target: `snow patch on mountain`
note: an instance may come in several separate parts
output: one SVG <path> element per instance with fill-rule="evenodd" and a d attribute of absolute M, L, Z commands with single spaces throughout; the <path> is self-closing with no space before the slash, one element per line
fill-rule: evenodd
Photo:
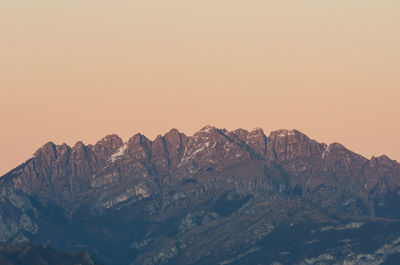
<path fill-rule="evenodd" d="M 325 158 L 325 157 L 329 151 L 330 147 L 330 145 L 327 145 L 325 149 L 322 154 L 321 158 Z"/>
<path fill-rule="evenodd" d="M 109 161 L 114 162 L 119 158 L 123 156 L 128 147 L 127 143 L 126 143 L 118 149 L 114 154 L 112 154 L 108 160 Z"/>

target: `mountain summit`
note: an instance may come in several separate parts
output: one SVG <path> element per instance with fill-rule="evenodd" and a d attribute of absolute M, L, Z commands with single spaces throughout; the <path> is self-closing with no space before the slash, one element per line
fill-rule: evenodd
<path fill-rule="evenodd" d="M 116 135 L 106 136 L 94 145 L 88 145 L 78 142 L 73 147 L 48 143 L 37 150 L 33 157 L 0 178 L 0 241 L 10 244 L 26 241 L 37 244 L 45 243 L 64 251 L 88 251 L 104 264 L 281 264 L 382 264 L 400 257 L 400 224 L 400 164 L 384 156 L 367 159 L 347 149 L 339 143 L 327 145 L 316 141 L 296 130 L 280 130 L 271 132 L 267 137 L 259 127 L 251 131 L 240 129 L 232 131 L 206 126 L 190 137 L 174 129 L 151 140 L 138 133 L 125 142 Z M 364 241 L 366 236 L 374 239 L 374 243 Z M 371 263 L 356 263 L 365 260 Z"/>

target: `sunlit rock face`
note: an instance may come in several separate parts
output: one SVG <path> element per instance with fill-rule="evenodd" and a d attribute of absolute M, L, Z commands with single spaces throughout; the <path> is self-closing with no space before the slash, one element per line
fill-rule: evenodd
<path fill-rule="evenodd" d="M 206 126 L 190 137 L 174 129 L 152 140 L 141 134 L 136 134 L 125 142 L 116 135 L 105 136 L 93 146 L 78 142 L 73 147 L 48 143 L 36 151 L 33 157 L 0 178 L 0 241 L 9 244 L 25 241 L 49 244 L 60 250 L 72 252 L 88 251 L 105 264 L 332 264 L 378 264 L 395 259 L 400 251 L 397 244 L 400 237 L 400 164 L 385 156 L 365 158 L 347 149 L 339 143 L 326 144 L 317 142 L 297 130 L 278 130 L 266 135 L 262 129 L 228 131 L 210 126 Z M 375 239 L 376 243 L 368 245 L 365 235 Z"/>

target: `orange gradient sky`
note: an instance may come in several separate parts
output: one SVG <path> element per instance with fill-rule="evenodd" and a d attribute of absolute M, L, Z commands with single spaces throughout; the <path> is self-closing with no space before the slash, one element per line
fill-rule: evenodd
<path fill-rule="evenodd" d="M 282 128 L 296 128 L 322 143 L 340 142 L 352 150 L 365 156 L 385 154 L 400 161 L 400 0 L 354 0 L 338 1 L 305 0 L 299 1 L 221 0 L 183 1 L 73 0 L 65 1 L 43 0 L 0 0 L 0 176 L 32 156 L 33 152 L 48 141 L 73 145 L 79 139 L 92 144 L 107 134 L 116 133 L 126 140 L 138 131 L 152 138 L 175 127 L 190 135 L 206 124 L 229 129 L 261 127 L 267 132 Z"/>

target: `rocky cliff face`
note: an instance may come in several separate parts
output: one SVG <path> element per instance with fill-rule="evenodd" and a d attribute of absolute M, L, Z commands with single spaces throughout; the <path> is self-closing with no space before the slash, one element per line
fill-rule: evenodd
<path fill-rule="evenodd" d="M 326 233 L 310 233 L 322 227 L 339 227 L 359 222 L 376 227 L 395 227 L 400 214 L 400 164 L 385 156 L 368 159 L 354 153 L 337 143 L 328 145 L 318 142 L 295 130 L 278 130 L 266 135 L 261 129 L 228 131 L 207 125 L 192 136 L 187 136 L 174 129 L 152 141 L 139 133 L 125 142 L 116 135 L 108 135 L 92 146 L 78 142 L 73 147 L 48 143 L 35 152 L 32 158 L 0 178 L 0 241 L 10 243 L 28 240 L 34 243 L 48 243 L 62 250 L 73 251 L 88 250 L 106 264 L 233 264 L 247 258 L 269 260 L 266 264 L 274 262 L 285 264 L 317 264 L 334 253 L 328 246 L 300 255 L 292 249 L 281 250 L 287 254 L 271 253 L 268 240 L 280 235 L 288 238 L 287 245 L 282 241 L 281 248 L 289 248 L 291 233 L 309 237 L 310 241 L 323 239 Z M 354 260 L 364 253 L 355 246 L 359 240 L 356 235 L 361 226 L 345 231 L 353 231 L 345 248 L 350 249 Z M 396 242 L 392 237 L 384 235 L 379 247 Z M 303 243 L 302 249 L 308 249 L 309 245 Z M 372 256 L 377 254 L 371 250 L 367 254 Z M 386 258 L 397 253 L 394 249 Z M 340 246 L 332 243 L 340 253 Z M 343 261 L 349 257 L 340 257 Z"/>

